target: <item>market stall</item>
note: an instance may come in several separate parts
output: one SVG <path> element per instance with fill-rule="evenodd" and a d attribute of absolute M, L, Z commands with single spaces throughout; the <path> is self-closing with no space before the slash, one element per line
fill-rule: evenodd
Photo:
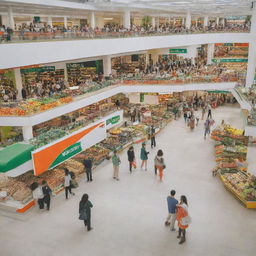
<path fill-rule="evenodd" d="M 216 161 L 217 165 L 213 172 L 214 173 L 218 174 L 225 187 L 241 202 L 248 208 L 256 208 L 256 177 L 253 175 L 247 172 L 248 165 L 246 162 L 247 155 L 248 137 L 243 135 L 244 131 L 242 130 L 236 129 L 228 125 L 224 124 L 218 127 L 211 133 L 211 138 L 217 142 L 215 146 L 215 151 Z"/>

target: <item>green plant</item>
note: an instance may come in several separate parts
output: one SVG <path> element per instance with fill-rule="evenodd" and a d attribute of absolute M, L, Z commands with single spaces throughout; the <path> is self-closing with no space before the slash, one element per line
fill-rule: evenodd
<path fill-rule="evenodd" d="M 142 27 L 145 27 L 143 28 L 148 29 L 151 23 L 151 17 L 147 16 L 144 16 L 142 19 Z"/>

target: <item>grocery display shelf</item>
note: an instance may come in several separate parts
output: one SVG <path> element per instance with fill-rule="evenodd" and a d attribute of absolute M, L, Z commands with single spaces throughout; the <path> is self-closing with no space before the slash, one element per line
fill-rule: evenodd
<path fill-rule="evenodd" d="M 223 184 L 227 190 L 229 190 L 238 200 L 244 204 L 246 208 L 255 209 L 256 209 L 256 201 L 247 201 L 233 189 L 222 175 L 219 175 L 220 178 L 223 183 Z"/>
<path fill-rule="evenodd" d="M 89 93 L 75 97 L 72 102 L 58 106 L 54 108 L 28 116 L 0 116 L 0 126 L 33 126 L 47 121 L 71 112 L 95 103 L 113 96 L 120 93 L 169 93 L 186 91 L 201 90 L 217 90 L 231 89 L 235 87 L 236 82 L 228 82 L 206 83 L 177 84 L 167 84 L 163 85 L 159 84 L 150 84 L 144 85 L 139 83 L 139 80 L 138 83 L 133 85 L 112 85 L 102 89 Z"/>

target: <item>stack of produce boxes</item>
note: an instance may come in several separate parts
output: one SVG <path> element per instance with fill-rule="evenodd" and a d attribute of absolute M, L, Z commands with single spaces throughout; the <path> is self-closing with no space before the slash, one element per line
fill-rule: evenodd
<path fill-rule="evenodd" d="M 247 172 L 247 166 L 246 159 L 247 155 L 248 137 L 243 135 L 243 130 L 235 129 L 228 125 L 224 125 L 216 128 L 211 134 L 211 138 L 216 141 L 215 150 L 216 161 L 217 165 L 214 171 L 218 174 L 225 187 L 230 191 L 248 208 L 256 208 L 256 177 L 251 174 Z"/>

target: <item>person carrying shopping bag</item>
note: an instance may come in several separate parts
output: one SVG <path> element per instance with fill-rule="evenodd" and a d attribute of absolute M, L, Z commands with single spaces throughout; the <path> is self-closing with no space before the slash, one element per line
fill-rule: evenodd
<path fill-rule="evenodd" d="M 178 206 L 177 204 L 177 209 L 176 218 L 178 222 L 179 232 L 177 237 L 179 240 L 179 238 L 181 239 L 179 243 L 179 244 L 183 244 L 186 240 L 186 230 L 191 222 L 191 218 L 188 213 L 188 205 L 186 196 L 182 195 L 180 199 L 180 202 Z"/>
<path fill-rule="evenodd" d="M 155 167 L 155 171 L 158 170 L 160 179 L 161 182 L 163 178 L 163 171 L 165 168 L 165 164 L 163 156 L 163 152 L 160 148 L 160 150 L 158 150 L 157 154 L 154 160 Z"/>
<path fill-rule="evenodd" d="M 88 194 L 84 194 L 81 199 L 79 205 L 79 220 L 83 220 L 84 221 L 84 225 L 86 226 L 88 231 L 92 230 L 91 223 L 91 209 L 93 206 L 91 202 L 90 203 Z"/>

